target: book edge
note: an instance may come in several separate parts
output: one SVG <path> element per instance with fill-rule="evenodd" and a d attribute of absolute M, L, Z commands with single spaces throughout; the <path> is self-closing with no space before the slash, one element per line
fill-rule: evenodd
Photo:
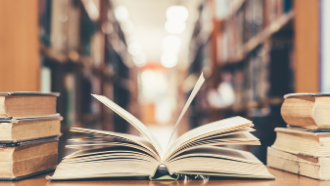
<path fill-rule="evenodd" d="M 330 96 L 330 93 L 288 93 L 290 94 L 285 94 L 284 97 L 284 99 L 289 98 L 295 97 L 310 96 L 314 97 L 321 96 Z"/>
<path fill-rule="evenodd" d="M 21 180 L 35 176 L 44 174 L 45 173 L 50 172 L 56 169 L 56 167 L 55 167 L 41 171 L 37 172 L 22 176 L 20 176 L 12 178 L 0 177 L 0 181 L 17 181 Z"/>
<path fill-rule="evenodd" d="M 42 92 L 26 91 L 18 92 L 20 91 L 16 92 L 0 92 L 0 96 L 8 96 L 23 95 L 29 95 L 33 96 L 31 95 L 42 96 L 52 96 L 59 97 L 60 95 L 61 94 L 57 92 L 45 93 L 47 92 Z"/>

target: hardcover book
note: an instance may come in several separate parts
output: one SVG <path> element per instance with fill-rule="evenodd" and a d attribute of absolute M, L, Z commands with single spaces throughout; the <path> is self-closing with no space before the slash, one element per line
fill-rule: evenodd
<path fill-rule="evenodd" d="M 330 94 L 326 93 L 293 93 L 291 94 L 287 94 L 284 96 L 285 100 L 281 108 L 281 114 L 284 120 L 288 125 L 311 129 L 330 129 L 330 117 L 329 113 L 330 107 Z"/>
<path fill-rule="evenodd" d="M 267 156 L 267 165 L 271 167 L 300 175 L 309 177 L 322 180 L 330 180 L 330 173 L 329 175 L 330 167 L 330 156 L 310 156 L 302 154 L 294 154 L 268 147 Z"/>
<path fill-rule="evenodd" d="M 0 143 L 14 143 L 22 141 L 30 140 L 35 139 L 61 135 L 61 122 L 62 118 L 58 113 L 53 115 L 42 116 L 34 117 L 16 117 L 0 118 Z"/>
<path fill-rule="evenodd" d="M 279 128 L 275 128 L 277 136 L 275 141 L 272 147 L 276 149 L 288 152 L 294 154 L 303 154 L 313 156 L 329 156 L 330 148 L 330 132 L 319 131 L 313 132 L 309 130 L 301 128 Z"/>
<path fill-rule="evenodd" d="M 0 118 L 17 117 L 29 117 L 36 116 L 49 115 L 56 114 L 56 99 L 61 94 L 57 93 L 51 93 L 31 92 L 2 92 L 0 95 Z"/>
<path fill-rule="evenodd" d="M 59 137 L 51 137 L 49 138 L 45 138 L 12 143 L 0 143 L 0 180 L 19 180 L 49 171 L 54 170 L 57 164 L 58 154 L 58 145 Z"/>

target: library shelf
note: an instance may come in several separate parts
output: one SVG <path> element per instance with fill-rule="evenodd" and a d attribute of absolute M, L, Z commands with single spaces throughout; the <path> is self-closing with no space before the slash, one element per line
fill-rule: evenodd
<path fill-rule="evenodd" d="M 258 46 L 269 39 L 270 37 L 279 31 L 284 27 L 291 21 L 294 19 L 294 10 L 292 10 L 288 13 L 282 15 L 278 18 L 272 23 L 262 31 L 255 36 L 249 39 L 243 46 L 241 50 L 232 56 L 229 56 L 227 63 L 235 63 L 244 60 L 248 54 L 252 51 Z"/>
<path fill-rule="evenodd" d="M 230 111 L 234 113 L 238 113 L 247 111 L 251 109 L 263 108 L 267 108 L 269 106 L 280 105 L 283 103 L 284 99 L 285 98 L 279 97 L 271 97 L 273 98 L 269 98 L 257 101 L 250 101 L 243 103 L 230 105 L 230 106 L 222 108 L 211 108 L 210 110 L 217 112 L 219 112 Z"/>

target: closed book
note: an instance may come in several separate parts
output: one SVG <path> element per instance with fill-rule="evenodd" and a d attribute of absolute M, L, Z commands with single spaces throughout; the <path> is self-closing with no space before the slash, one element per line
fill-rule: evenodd
<path fill-rule="evenodd" d="M 282 105 L 281 110 L 281 114 L 284 120 L 287 124 L 292 126 L 296 126 L 309 129 L 330 129 L 330 117 L 329 113 L 330 107 L 330 94 L 324 93 L 291 93 L 293 94 L 288 94 L 284 96 L 285 99 Z"/>
<path fill-rule="evenodd" d="M 294 154 L 287 152 L 275 149 L 275 148 L 268 147 L 267 156 L 267 165 L 270 167 L 289 172 L 300 175 L 322 180 L 330 180 L 330 156 L 310 156 L 302 154 Z"/>
<path fill-rule="evenodd" d="M 277 135 L 276 139 L 272 147 L 276 149 L 292 153 L 293 154 L 303 154 L 313 156 L 329 156 L 330 152 L 330 132 L 321 132 L 319 131 L 315 132 L 311 132 L 310 130 L 294 128 L 275 128 Z"/>
<path fill-rule="evenodd" d="M 57 93 L 52 93 L 32 92 L 2 92 L 0 95 L 0 118 L 15 117 L 29 117 L 36 116 L 49 115 L 56 114 L 56 99 L 61 94 Z"/>
<path fill-rule="evenodd" d="M 36 117 L 16 117 L 0 118 L 0 143 L 13 143 L 30 140 L 34 139 L 43 138 L 54 136 L 59 136 L 61 133 L 61 122 L 62 118 L 58 113 L 53 115 L 42 116 Z"/>
<path fill-rule="evenodd" d="M 22 141 L 22 142 L 0 144 L 0 180 L 17 180 L 25 178 L 47 171 L 52 170 L 56 167 L 57 163 L 58 151 L 58 137 L 52 137 L 50 138 L 46 138 L 35 140 Z"/>

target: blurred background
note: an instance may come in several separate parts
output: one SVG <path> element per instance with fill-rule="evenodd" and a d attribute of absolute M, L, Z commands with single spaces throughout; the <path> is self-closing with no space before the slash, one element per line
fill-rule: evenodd
<path fill-rule="evenodd" d="M 71 138 L 69 128 L 73 126 L 139 134 L 127 122 L 92 97 L 90 93 L 105 95 L 138 118 L 150 128 L 164 146 L 178 117 L 200 74 L 204 72 L 206 81 L 189 108 L 182 122 L 179 133 L 213 121 L 239 115 L 252 120 L 257 131 L 253 133 L 261 140 L 262 146 L 235 146 L 235 148 L 251 151 L 264 163 L 266 158 L 266 147 L 273 144 L 275 137 L 274 128 L 285 124 L 280 115 L 280 109 L 284 94 L 294 92 L 330 92 L 330 79 L 327 71 L 330 67 L 329 59 L 330 35 L 330 12 L 325 10 L 330 8 L 330 1 L 324 0 L 28 0 L 0 0 L 0 91 L 30 91 L 61 92 L 56 109 L 63 116 L 60 152 L 61 157 L 65 154 L 64 147 L 66 139 Z"/>

